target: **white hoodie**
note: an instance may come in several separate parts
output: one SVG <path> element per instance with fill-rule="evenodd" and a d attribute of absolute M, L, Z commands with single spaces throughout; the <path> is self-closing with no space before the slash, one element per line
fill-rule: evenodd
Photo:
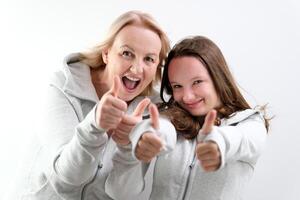
<path fill-rule="evenodd" d="M 178 133 L 176 146 L 174 150 L 168 154 L 159 156 L 155 159 L 152 183 L 152 190 L 150 199 L 157 200 L 165 199 L 176 200 L 236 200 L 242 198 L 243 191 L 253 173 L 256 162 L 261 153 L 264 146 L 267 135 L 263 117 L 260 112 L 256 110 L 250 109 L 235 113 L 229 119 L 221 120 L 221 126 L 214 127 L 212 132 L 203 141 L 213 141 L 217 143 L 221 154 L 221 166 L 216 172 L 204 172 L 197 160 L 195 155 L 196 139 L 188 140 L 184 138 Z M 135 158 L 134 153 L 137 139 L 145 132 L 151 130 L 154 132 L 149 121 L 142 121 L 134 130 L 131 135 L 133 149 L 129 150 L 120 149 L 115 155 L 113 162 L 114 167 L 107 179 L 106 186 L 106 192 L 115 199 L 132 199 L 143 190 L 148 180 L 144 180 L 144 175 L 150 165 L 139 162 L 133 162 Z M 169 131 L 161 134 L 164 135 L 174 135 L 174 130 L 173 126 L 168 120 L 160 119 L 160 127 Z M 174 140 L 170 139 L 165 142 L 173 142 Z M 128 164 L 128 160 L 131 160 L 131 164 Z"/>

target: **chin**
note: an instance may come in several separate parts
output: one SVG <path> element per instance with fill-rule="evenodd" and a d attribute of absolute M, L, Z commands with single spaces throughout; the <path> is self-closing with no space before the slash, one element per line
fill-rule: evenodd
<path fill-rule="evenodd" d="M 128 102 L 133 100 L 137 95 L 135 94 L 126 93 L 126 94 L 119 95 L 119 98 L 123 100 L 124 101 Z"/>
<path fill-rule="evenodd" d="M 198 116 L 197 117 L 206 115 L 207 113 L 208 112 L 204 111 L 200 110 L 202 111 L 198 110 L 200 111 L 194 110 L 190 110 L 192 111 L 188 111 L 194 116 Z"/>

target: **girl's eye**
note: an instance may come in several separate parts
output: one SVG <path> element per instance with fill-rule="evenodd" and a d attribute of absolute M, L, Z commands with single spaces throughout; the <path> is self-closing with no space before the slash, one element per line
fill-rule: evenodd
<path fill-rule="evenodd" d="M 195 80 L 193 84 L 196 85 L 201 83 L 203 81 L 201 80 L 196 80 L 196 82 Z"/>
<path fill-rule="evenodd" d="M 155 61 L 153 58 L 148 56 L 148 57 L 145 58 L 145 61 L 149 62 L 154 63 Z"/>
<path fill-rule="evenodd" d="M 172 87 L 171 85 L 172 89 L 177 89 L 182 87 L 179 85 L 172 85 Z"/>

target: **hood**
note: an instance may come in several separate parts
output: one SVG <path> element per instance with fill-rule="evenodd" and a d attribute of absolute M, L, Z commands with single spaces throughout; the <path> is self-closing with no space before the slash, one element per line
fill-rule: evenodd
<path fill-rule="evenodd" d="M 87 64 L 80 62 L 79 57 L 80 57 L 80 53 L 74 53 L 69 55 L 64 59 L 64 63 L 62 71 L 64 76 L 65 80 L 62 86 L 63 91 L 73 96 L 77 97 L 81 99 L 88 100 L 95 102 L 99 101 L 96 91 L 93 84 L 92 83 L 90 72 L 90 68 Z"/>

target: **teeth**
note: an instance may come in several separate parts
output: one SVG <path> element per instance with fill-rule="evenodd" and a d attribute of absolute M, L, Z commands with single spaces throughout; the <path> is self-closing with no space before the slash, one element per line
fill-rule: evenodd
<path fill-rule="evenodd" d="M 126 78 L 132 81 L 139 81 L 140 79 L 133 77 L 126 76 Z"/>

